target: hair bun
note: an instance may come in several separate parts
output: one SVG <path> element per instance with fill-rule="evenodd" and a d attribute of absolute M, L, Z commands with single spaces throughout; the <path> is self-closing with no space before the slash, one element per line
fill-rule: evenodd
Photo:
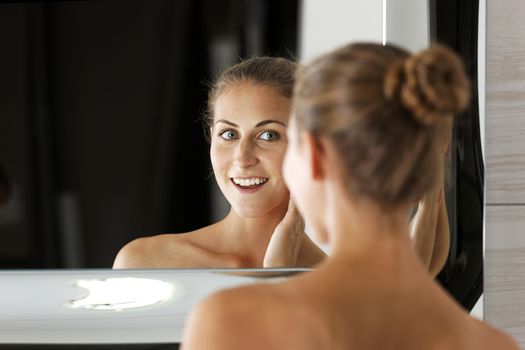
<path fill-rule="evenodd" d="M 467 106 L 470 96 L 469 82 L 462 62 L 458 56 L 448 48 L 436 44 L 406 59 L 392 63 L 386 74 L 384 87 L 386 98 L 398 98 L 401 104 L 410 111 L 417 120 L 424 125 L 432 125 L 439 119 L 459 113 Z"/>

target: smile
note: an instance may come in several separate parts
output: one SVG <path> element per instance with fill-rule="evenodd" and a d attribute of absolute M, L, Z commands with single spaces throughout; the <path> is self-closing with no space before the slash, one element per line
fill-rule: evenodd
<path fill-rule="evenodd" d="M 270 179 L 263 177 L 255 177 L 243 178 L 239 178 L 233 177 L 235 178 L 231 178 L 231 180 L 234 184 L 238 188 L 242 190 L 258 189 L 268 181 Z"/>

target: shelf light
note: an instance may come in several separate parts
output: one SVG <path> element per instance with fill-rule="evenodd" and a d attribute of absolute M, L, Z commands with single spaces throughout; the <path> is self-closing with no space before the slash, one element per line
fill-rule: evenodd
<path fill-rule="evenodd" d="M 74 300 L 70 300 L 67 305 L 76 309 L 107 310 L 119 311 L 159 304 L 177 298 L 181 297 L 181 288 L 170 283 L 159 280 L 129 277 L 119 277 L 115 278 L 78 280 L 75 285 L 88 290 L 88 296 Z"/>

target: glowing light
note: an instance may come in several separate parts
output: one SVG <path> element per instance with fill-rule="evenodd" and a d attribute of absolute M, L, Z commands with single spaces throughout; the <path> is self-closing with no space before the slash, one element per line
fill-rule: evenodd
<path fill-rule="evenodd" d="M 98 279 L 80 280 L 76 282 L 76 286 L 87 289 L 89 294 L 83 298 L 69 301 L 68 306 L 75 308 L 99 310 L 108 310 L 121 311 L 125 309 L 137 308 L 162 303 L 180 296 L 181 289 L 169 283 L 160 280 L 128 277 L 117 277 L 119 278 Z"/>

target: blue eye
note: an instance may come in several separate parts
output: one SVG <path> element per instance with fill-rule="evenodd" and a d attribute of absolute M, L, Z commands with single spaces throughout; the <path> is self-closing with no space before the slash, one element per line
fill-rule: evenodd
<path fill-rule="evenodd" d="M 265 131 L 258 137 L 261 139 L 267 141 L 275 141 L 280 139 L 280 135 L 278 132 L 272 131 Z"/>
<path fill-rule="evenodd" d="M 237 137 L 237 133 L 233 130 L 224 130 L 226 131 L 221 131 L 219 134 L 220 137 L 226 140 L 231 140 L 236 138 Z"/>

